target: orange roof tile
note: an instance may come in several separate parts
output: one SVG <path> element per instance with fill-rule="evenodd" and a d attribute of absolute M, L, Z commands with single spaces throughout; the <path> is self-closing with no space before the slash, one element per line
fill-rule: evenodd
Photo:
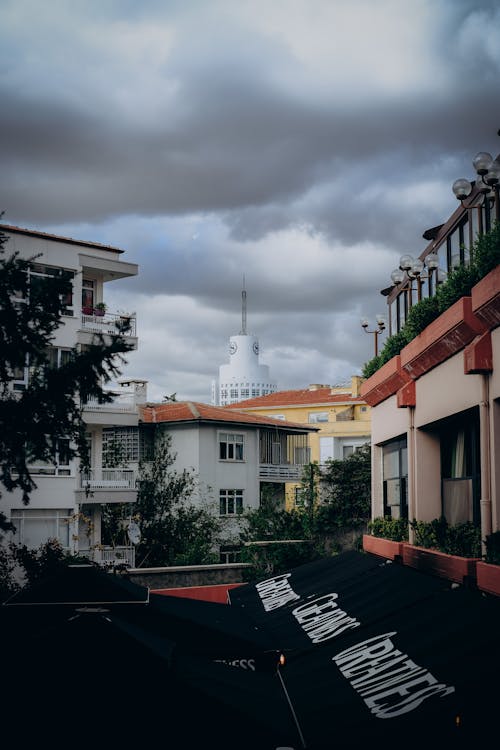
<path fill-rule="evenodd" d="M 145 423 L 211 422 L 225 422 L 235 424 L 245 424 L 258 426 L 279 427 L 303 431 L 315 431 L 319 428 L 283 420 L 277 420 L 272 417 L 267 417 L 234 410 L 229 411 L 224 407 L 219 407 L 192 401 L 154 404 L 146 404 L 140 408 L 140 419 Z"/>
<path fill-rule="evenodd" d="M 242 409 L 262 407 L 267 408 L 273 407 L 304 406 L 338 404 L 347 402 L 352 403 L 366 403 L 361 397 L 354 397 L 349 393 L 332 393 L 332 387 L 319 387 L 314 389 L 304 388 L 306 389 L 280 391 L 263 396 L 244 400 L 237 403 L 228 405 L 222 408 L 231 409 Z"/>

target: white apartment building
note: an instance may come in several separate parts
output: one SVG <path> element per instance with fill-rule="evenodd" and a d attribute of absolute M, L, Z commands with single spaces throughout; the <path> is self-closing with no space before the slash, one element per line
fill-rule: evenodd
<path fill-rule="evenodd" d="M 79 471 L 78 459 L 68 459 L 64 444 L 60 444 L 56 464 L 42 464 L 30 467 L 37 489 L 32 492 L 29 506 L 23 505 L 20 491 L 8 492 L 2 489 L 0 508 L 16 527 L 14 541 L 34 549 L 51 538 L 57 538 L 64 548 L 75 553 L 91 551 L 97 562 L 114 562 L 116 554 L 123 561 L 133 566 L 133 545 L 122 550 L 101 549 L 101 507 L 107 503 L 134 503 L 137 495 L 135 470 L 139 457 L 138 404 L 146 401 L 146 381 L 123 380 L 116 391 L 114 402 L 105 404 L 85 403 L 84 417 L 88 430 L 91 458 L 90 474 L 84 475 Z M 73 347 L 91 345 L 94 333 L 126 335 L 137 349 L 136 318 L 130 313 L 130 327 L 125 334 L 120 328 L 120 315 L 116 312 L 99 309 L 106 298 L 106 284 L 114 280 L 137 275 L 138 265 L 122 260 L 123 250 L 97 243 L 82 241 L 9 225 L 0 225 L 2 232 L 8 236 L 7 255 L 17 251 L 24 260 L 36 256 L 29 275 L 41 277 L 53 273 L 54 269 L 63 269 L 73 281 L 73 292 L 53 343 L 54 362 L 60 362 Z M 117 436 L 126 447 L 127 469 L 107 465 L 103 457 L 107 446 Z M 28 383 L 29 371 L 27 366 L 12 383 L 13 390 L 22 391 Z"/>
<path fill-rule="evenodd" d="M 230 360 L 228 364 L 222 364 L 219 368 L 219 378 L 212 381 L 211 404 L 223 406 L 236 403 L 251 398 L 268 395 L 277 391 L 277 384 L 271 379 L 269 366 L 259 363 L 260 351 L 258 337 L 247 333 L 246 324 L 246 292 L 243 288 L 242 295 L 242 327 L 239 335 L 232 335 L 229 340 L 229 352 Z"/>

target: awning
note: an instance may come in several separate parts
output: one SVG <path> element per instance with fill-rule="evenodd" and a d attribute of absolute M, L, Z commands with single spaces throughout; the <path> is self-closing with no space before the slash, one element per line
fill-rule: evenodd
<path fill-rule="evenodd" d="M 364 553 L 350 552 L 300 567 L 270 579 L 235 589 L 229 593 L 232 607 L 240 609 L 252 621 L 275 635 L 288 658 L 280 672 L 307 748 L 393 746 L 397 742 L 406 747 L 467 747 L 496 733 L 496 715 L 499 697 L 500 651 L 500 600 Z"/>

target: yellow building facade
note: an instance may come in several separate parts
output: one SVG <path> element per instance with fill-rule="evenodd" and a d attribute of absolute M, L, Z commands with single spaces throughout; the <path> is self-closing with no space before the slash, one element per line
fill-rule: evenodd
<path fill-rule="evenodd" d="M 370 407 L 360 395 L 360 388 L 364 379 L 360 376 L 353 376 L 349 385 L 343 386 L 333 386 L 321 384 L 311 384 L 304 389 L 281 391 L 264 396 L 246 400 L 226 407 L 255 413 L 301 424 L 314 425 L 318 430 L 308 435 L 309 461 L 324 464 L 330 459 L 341 459 L 346 458 L 363 445 L 371 441 L 371 420 Z M 298 503 L 298 484 L 286 484 L 286 508 L 291 509 Z"/>

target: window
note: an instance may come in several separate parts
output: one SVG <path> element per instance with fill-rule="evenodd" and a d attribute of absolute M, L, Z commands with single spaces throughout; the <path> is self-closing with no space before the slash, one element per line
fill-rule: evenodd
<path fill-rule="evenodd" d="M 249 388 L 242 388 L 241 391 L 241 397 L 244 399 L 249 397 Z"/>
<path fill-rule="evenodd" d="M 316 423 L 328 422 L 328 412 L 312 412 L 314 413 L 309 413 L 308 418 L 308 422 L 313 424 Z"/>
<path fill-rule="evenodd" d="M 114 427 L 103 429 L 102 439 L 103 462 L 108 468 L 121 466 L 130 461 L 135 462 L 139 461 L 140 456 L 139 435 L 139 430 L 135 427 Z"/>
<path fill-rule="evenodd" d="M 219 555 L 221 564 L 227 564 L 236 563 L 240 561 L 240 548 L 233 545 L 224 545 L 220 547 Z"/>
<path fill-rule="evenodd" d="M 58 368 L 67 363 L 71 359 L 72 350 L 55 347 L 50 347 L 47 351 L 48 366 L 51 368 Z"/>
<path fill-rule="evenodd" d="M 221 516 L 240 514 L 243 512 L 243 489 L 221 489 L 219 492 L 219 512 Z"/>
<path fill-rule="evenodd" d="M 74 272 L 65 269 L 47 266 L 40 264 L 32 264 L 29 271 L 29 275 L 30 289 L 37 290 L 40 295 L 43 296 L 44 290 L 44 285 L 46 280 L 52 277 L 61 277 L 70 283 L 70 288 L 68 292 L 62 299 L 63 307 L 63 314 L 73 316 L 73 296 L 72 283 L 74 276 Z"/>
<path fill-rule="evenodd" d="M 238 398 L 238 389 L 236 388 L 231 388 L 230 391 L 230 398 Z"/>
<path fill-rule="evenodd" d="M 65 549 L 69 547 L 69 526 L 71 518 L 71 511 L 66 509 L 21 509 L 12 511 L 11 520 L 15 527 L 13 539 L 17 544 L 24 545 L 32 549 L 38 547 L 49 539 L 57 539 Z"/>
<path fill-rule="evenodd" d="M 242 461 L 243 459 L 244 436 L 242 434 L 220 433 L 219 436 L 219 460 Z"/>
<path fill-rule="evenodd" d="M 28 385 L 29 379 L 29 368 L 27 365 L 24 367 L 15 368 L 12 374 L 12 387 L 14 391 L 21 391 L 26 389 Z"/>
<path fill-rule="evenodd" d="M 281 414 L 270 414 L 266 416 L 268 416 L 281 421 L 285 421 L 285 415 Z"/>
<path fill-rule="evenodd" d="M 94 281 L 89 279 L 83 279 L 82 284 L 82 310 L 84 314 L 93 314 L 94 300 Z"/>
<path fill-rule="evenodd" d="M 53 461 L 47 461 L 37 460 L 30 464 L 29 468 L 33 474 L 53 476 L 71 476 L 70 462 L 71 458 L 70 453 L 69 439 L 63 438 L 57 439 L 56 448 L 54 454 Z"/>
<path fill-rule="evenodd" d="M 389 515 L 393 518 L 407 518 L 408 513 L 407 502 L 407 478 L 408 474 L 407 463 L 407 443 L 406 437 L 389 442 L 382 447 L 383 456 L 383 481 L 384 515 Z"/>
<path fill-rule="evenodd" d="M 304 507 L 306 503 L 304 499 L 305 491 L 302 487 L 294 487 L 294 504 L 296 508 Z"/>

